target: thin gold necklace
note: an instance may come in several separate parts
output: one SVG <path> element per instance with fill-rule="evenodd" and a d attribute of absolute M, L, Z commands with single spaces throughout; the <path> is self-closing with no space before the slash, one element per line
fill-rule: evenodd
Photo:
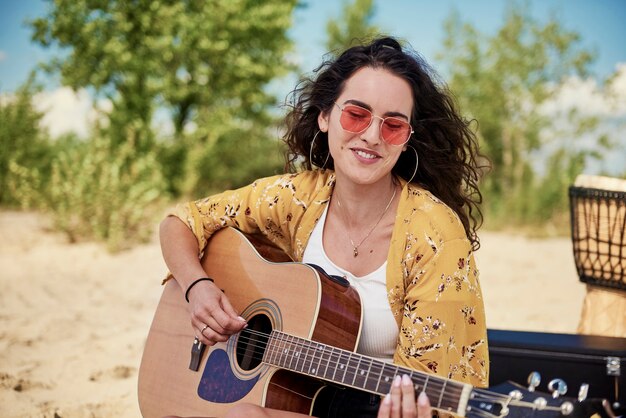
<path fill-rule="evenodd" d="M 389 208 L 396 195 L 397 191 L 397 187 L 394 183 L 394 191 L 391 198 L 382 212 L 380 216 L 376 222 L 365 236 L 358 244 L 355 244 L 348 232 L 348 228 L 346 228 L 346 232 L 351 244 L 353 248 L 353 257 L 358 257 L 359 253 L 358 249 L 363 243 L 371 234 L 380 222 Z M 348 224 L 347 217 L 344 210 L 342 204 L 337 196 L 337 204 L 341 209 L 342 213 L 344 217 L 344 221 Z"/>

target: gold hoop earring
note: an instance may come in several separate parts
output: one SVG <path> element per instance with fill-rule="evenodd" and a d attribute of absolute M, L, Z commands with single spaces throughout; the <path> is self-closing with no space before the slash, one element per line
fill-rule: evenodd
<path fill-rule="evenodd" d="M 419 163 L 419 157 L 416 149 L 411 145 L 407 145 L 407 147 L 411 148 L 415 154 L 416 159 L 416 163 L 414 171 L 411 177 L 408 181 L 407 183 L 411 183 L 411 182 L 414 178 L 417 172 Z"/>
<path fill-rule="evenodd" d="M 309 160 L 312 167 L 313 165 L 313 156 L 312 158 L 313 151 L 313 147 L 316 140 L 321 131 L 322 130 L 318 130 L 314 136 L 314 137 L 311 143 L 309 155 Z M 328 161 L 330 154 L 330 152 L 328 152 L 327 156 L 322 166 L 321 167 L 317 166 L 321 169 L 324 169 Z"/>

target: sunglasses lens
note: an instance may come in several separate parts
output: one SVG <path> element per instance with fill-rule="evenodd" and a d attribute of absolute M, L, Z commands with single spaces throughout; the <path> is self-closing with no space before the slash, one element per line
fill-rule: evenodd
<path fill-rule="evenodd" d="M 388 143 L 392 145 L 403 145 L 408 139 L 411 133 L 411 129 L 410 124 L 403 120 L 394 117 L 390 117 L 385 119 L 381 127 L 381 135 L 384 140 Z"/>
<path fill-rule="evenodd" d="M 365 130 L 371 124 L 372 114 L 366 109 L 352 105 L 347 105 L 342 109 L 340 120 L 341 126 L 347 131 L 354 133 L 359 133 Z"/>

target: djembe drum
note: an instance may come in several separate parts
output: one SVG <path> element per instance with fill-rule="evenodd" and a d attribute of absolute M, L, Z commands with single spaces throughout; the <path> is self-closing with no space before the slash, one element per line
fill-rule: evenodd
<path fill-rule="evenodd" d="M 626 180 L 597 176 L 579 175 L 569 190 L 571 217 L 572 240 L 575 263 L 580 280 L 588 285 L 578 328 L 578 333 L 622 337 L 626 337 Z"/>

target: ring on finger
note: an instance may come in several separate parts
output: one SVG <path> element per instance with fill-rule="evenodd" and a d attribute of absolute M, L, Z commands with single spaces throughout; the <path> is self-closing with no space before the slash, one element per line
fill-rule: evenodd
<path fill-rule="evenodd" d="M 204 325 L 204 326 L 201 330 L 201 334 L 203 335 L 205 334 L 203 334 L 205 329 L 208 328 L 208 325 Z"/>

